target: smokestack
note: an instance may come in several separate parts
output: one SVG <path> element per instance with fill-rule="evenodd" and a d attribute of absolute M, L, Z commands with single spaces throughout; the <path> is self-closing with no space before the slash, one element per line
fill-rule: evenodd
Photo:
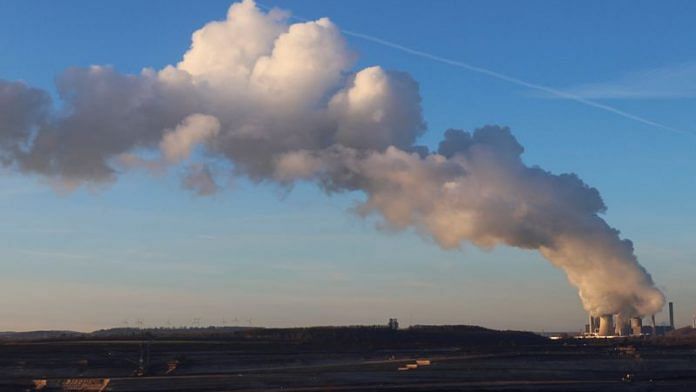
<path fill-rule="evenodd" d="M 641 335 L 642 333 L 642 319 L 639 317 L 633 317 L 630 319 L 630 323 L 631 331 L 632 335 Z"/>
<path fill-rule="evenodd" d="M 669 314 L 670 326 L 673 331 L 675 329 L 674 322 L 674 321 L 673 302 L 669 302 Z"/>
<path fill-rule="evenodd" d="M 601 315 L 600 318 L 599 330 L 598 335 L 601 336 L 611 336 L 614 334 L 612 333 L 613 327 L 613 315 Z"/>

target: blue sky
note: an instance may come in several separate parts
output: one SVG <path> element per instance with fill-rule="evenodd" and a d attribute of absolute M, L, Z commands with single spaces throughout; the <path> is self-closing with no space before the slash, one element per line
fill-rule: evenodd
<path fill-rule="evenodd" d="M 130 173 L 108 188 L 57 194 L 40 179 L 7 172 L 0 179 L 0 330 L 49 328 L 94 329 L 143 320 L 146 325 L 186 325 L 196 318 L 210 324 L 298 325 L 380 323 L 393 316 L 405 323 L 467 323 L 499 328 L 562 330 L 580 328 L 586 319 L 575 289 L 567 284 L 565 276 L 535 253 L 500 247 L 488 253 L 469 246 L 459 251 L 444 251 L 413 233 L 385 233 L 349 211 L 361 194 L 324 195 L 310 185 L 299 185 L 289 194 L 272 185 L 255 185 L 239 179 L 224 192 L 205 199 L 180 190 L 177 173 L 155 181 L 144 173 Z M 696 309 L 694 227 L 696 121 L 696 53 L 692 50 L 696 32 L 691 19 L 696 9 L 694 2 L 553 2 L 549 1 L 379 2 L 266 1 L 308 19 L 328 16 L 343 29 L 362 33 L 564 91 L 568 91 L 684 132 L 671 132 L 592 107 L 349 36 L 348 43 L 360 55 L 357 67 L 375 65 L 406 71 L 419 81 L 428 130 L 420 142 L 434 147 L 447 127 L 470 129 L 486 124 L 509 125 L 526 150 L 524 160 L 556 173 L 573 172 L 600 191 L 608 207 L 606 220 L 634 242 L 639 259 L 676 307 L 678 325 L 689 324 Z M 67 67 L 106 63 L 127 74 L 178 62 L 190 44 L 190 34 L 208 21 L 224 18 L 229 1 L 68 2 L 8 1 L 0 3 L 0 79 L 19 80 L 53 91 L 53 78 Z"/>

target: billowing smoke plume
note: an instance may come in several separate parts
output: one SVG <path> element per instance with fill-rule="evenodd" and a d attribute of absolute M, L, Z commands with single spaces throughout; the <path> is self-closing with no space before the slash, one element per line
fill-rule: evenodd
<path fill-rule="evenodd" d="M 183 185 L 203 196 L 220 190 L 209 164 L 221 160 L 230 163 L 235 175 L 287 185 L 300 181 L 315 181 L 328 192 L 361 191 L 367 196 L 358 209 L 360 214 L 381 216 L 382 224 L 395 229 L 414 228 L 446 248 L 456 248 L 468 242 L 487 249 L 500 244 L 536 250 L 556 266 L 564 270 L 570 282 L 578 288 L 585 308 L 595 315 L 619 313 L 630 316 L 652 314 L 661 308 L 665 299 L 635 257 L 631 242 L 624 239 L 598 215 L 606 209 L 599 193 L 572 174 L 555 175 L 541 169 L 526 166 L 521 159 L 523 149 L 507 128 L 489 125 L 471 133 L 450 128 L 435 153 L 413 143 L 425 129 L 417 83 L 407 74 L 371 67 L 352 72 L 355 55 L 348 50 L 338 28 L 328 19 L 288 25 L 286 15 L 281 11 L 261 12 L 251 0 L 231 6 L 226 20 L 208 24 L 194 33 L 191 48 L 177 65 L 158 70 L 145 69 L 138 75 L 123 75 L 108 67 L 71 68 L 57 78 L 58 95 L 65 104 L 54 110 L 48 94 L 20 83 L 0 81 L 0 163 L 17 171 L 45 176 L 61 187 L 101 184 L 116 180 L 122 172 L 138 167 L 161 172 L 173 166 L 183 167 Z"/>

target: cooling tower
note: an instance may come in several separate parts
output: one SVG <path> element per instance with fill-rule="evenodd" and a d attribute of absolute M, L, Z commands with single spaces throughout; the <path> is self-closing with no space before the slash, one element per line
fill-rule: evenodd
<path fill-rule="evenodd" d="M 626 336 L 630 335 L 631 331 L 629 320 L 627 320 L 623 317 L 617 314 L 616 318 L 615 331 L 615 335 L 620 336 Z"/>
<path fill-rule="evenodd" d="M 595 333 L 597 327 L 596 318 L 594 317 L 590 314 L 589 317 L 588 333 L 591 334 Z"/>
<path fill-rule="evenodd" d="M 613 315 L 602 315 L 600 317 L 599 330 L 598 335 L 601 336 L 612 336 L 614 331 L 613 330 Z"/>
<path fill-rule="evenodd" d="M 642 319 L 639 317 L 633 317 L 630 319 L 630 323 L 631 331 L 632 335 L 641 335 L 642 333 Z"/>
<path fill-rule="evenodd" d="M 652 335 L 655 336 L 657 335 L 656 323 L 655 319 L 655 315 L 653 313 L 651 317 L 652 329 Z"/>

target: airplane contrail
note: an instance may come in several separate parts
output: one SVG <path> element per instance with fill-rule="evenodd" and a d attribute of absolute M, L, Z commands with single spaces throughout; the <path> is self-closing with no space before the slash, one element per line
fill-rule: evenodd
<path fill-rule="evenodd" d="M 516 85 L 540 91 L 565 99 L 571 100 L 587 106 L 606 111 L 634 121 L 678 134 L 696 137 L 694 133 L 666 125 L 619 109 L 615 107 L 584 98 L 580 96 L 540 84 L 530 82 L 491 70 L 464 62 L 440 56 L 412 48 L 377 37 L 370 35 L 349 30 L 340 29 L 343 34 L 368 41 L 416 56 L 449 65 L 457 67 L 481 74 Z M 289 17 L 303 22 L 312 21 L 309 19 L 300 17 L 295 15 Z M 256 4 L 261 8 L 268 10 L 274 8 L 257 3 Z"/>
<path fill-rule="evenodd" d="M 624 111 L 617 108 L 594 101 L 586 99 L 580 96 L 559 90 L 546 86 L 529 82 L 488 69 L 476 66 L 463 62 L 435 55 L 398 44 L 376 37 L 348 30 L 340 30 L 344 34 L 376 43 L 417 56 L 482 74 L 517 85 L 541 91 L 566 99 L 572 100 L 588 106 L 604 110 L 641 123 L 677 133 L 692 136 L 696 136 L 692 133 L 665 125 Z"/>

